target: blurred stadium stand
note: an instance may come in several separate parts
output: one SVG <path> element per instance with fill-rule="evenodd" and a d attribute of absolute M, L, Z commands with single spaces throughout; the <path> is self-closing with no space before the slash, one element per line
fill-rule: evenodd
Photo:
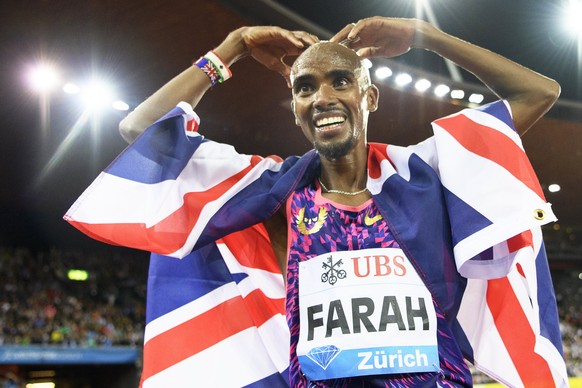
<path fill-rule="evenodd" d="M 130 251 L 92 252 L 53 250 L 36 252 L 23 248 L 0 248 L 0 388 L 21 388 L 32 382 L 54 382 L 56 388 L 138 387 L 141 368 L 141 352 L 145 319 L 145 302 L 148 258 L 147 254 Z M 582 298 L 580 261 L 582 250 L 553 244 L 551 230 L 548 234 L 550 261 L 560 315 L 564 349 L 570 376 L 582 376 Z M 87 280 L 71 280 L 68 275 L 70 269 L 87 271 Z M 487 377 L 475 372 L 475 385 L 491 382 Z"/>
<path fill-rule="evenodd" d="M 63 251 L 55 249 L 48 252 L 33 252 L 28 249 L 0 248 L 0 388 L 24 387 L 30 382 L 53 382 L 57 388 L 124 387 L 136 387 L 139 382 L 145 313 L 145 298 L 148 260 L 147 255 L 100 252 Z M 71 269 L 87 274 L 87 278 L 68 276 Z"/>

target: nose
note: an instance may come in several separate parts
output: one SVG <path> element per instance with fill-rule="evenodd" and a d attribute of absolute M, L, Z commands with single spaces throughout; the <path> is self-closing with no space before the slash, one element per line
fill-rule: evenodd
<path fill-rule="evenodd" d="M 335 90 L 331 85 L 323 84 L 319 88 L 314 95 L 314 107 L 321 110 L 324 110 L 331 106 L 335 105 L 337 101 Z"/>

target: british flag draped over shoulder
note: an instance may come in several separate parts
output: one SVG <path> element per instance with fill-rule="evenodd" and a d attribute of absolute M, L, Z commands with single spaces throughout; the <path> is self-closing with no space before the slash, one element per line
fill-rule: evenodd
<path fill-rule="evenodd" d="M 284 284 L 262 223 L 280 207 L 293 190 L 312 182 L 319 172 L 319 158 L 314 151 L 284 160 L 239 154 L 230 146 L 209 141 L 196 132 L 199 120 L 188 104 L 182 103 L 147 130 L 98 177 L 64 216 L 66 220 L 89 236 L 105 242 L 153 252 L 150 267 L 142 387 L 186 386 L 192 382 L 203 382 L 205 386 L 236 387 L 262 387 L 287 386 L 289 333 L 285 321 Z M 562 387 L 568 385 L 561 343 L 555 299 L 540 228 L 555 219 L 514 129 L 507 102 L 500 101 L 475 109 L 468 109 L 433 122 L 434 137 L 410 148 L 370 143 L 367 187 L 400 243 L 446 316 L 466 359 L 494 379 L 513 387 Z"/>

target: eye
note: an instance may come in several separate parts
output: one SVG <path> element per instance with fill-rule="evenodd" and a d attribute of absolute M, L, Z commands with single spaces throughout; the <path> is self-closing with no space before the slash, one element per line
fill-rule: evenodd
<path fill-rule="evenodd" d="M 313 85 L 312 85 L 309 83 L 302 83 L 295 86 L 295 93 L 299 95 L 306 95 L 311 93 L 314 89 Z"/>
<path fill-rule="evenodd" d="M 334 87 L 338 89 L 340 89 L 348 87 L 351 83 L 349 79 L 345 77 L 338 77 L 338 78 L 334 80 Z"/>

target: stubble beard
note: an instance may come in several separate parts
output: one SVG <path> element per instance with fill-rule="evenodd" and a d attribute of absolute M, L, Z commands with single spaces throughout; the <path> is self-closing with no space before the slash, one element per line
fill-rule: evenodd
<path fill-rule="evenodd" d="M 326 144 L 322 144 L 314 141 L 314 147 L 318 154 L 330 160 L 335 160 L 347 155 L 351 151 L 355 145 L 356 141 L 356 137 L 353 134 L 344 140 L 336 143 Z"/>

